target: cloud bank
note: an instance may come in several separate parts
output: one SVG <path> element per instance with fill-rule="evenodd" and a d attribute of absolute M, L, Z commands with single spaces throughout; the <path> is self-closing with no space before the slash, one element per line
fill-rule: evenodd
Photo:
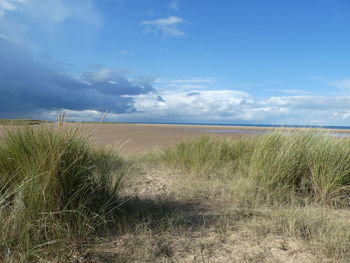
<path fill-rule="evenodd" d="M 0 112 L 3 117 L 7 117 L 25 113 L 34 115 L 46 111 L 59 110 L 63 109 L 68 110 L 82 111 L 87 110 L 104 111 L 109 110 L 113 113 L 125 113 L 135 111 L 133 97 L 125 97 L 125 95 L 131 96 L 145 94 L 154 91 L 153 85 L 146 81 L 135 81 L 129 80 L 120 74 L 119 70 L 102 68 L 94 71 L 85 72 L 77 76 L 69 75 L 65 73 L 61 73 L 54 65 L 40 63 L 32 59 L 26 49 L 5 38 L 0 38 Z"/>
<path fill-rule="evenodd" d="M 49 64 L 36 61 L 30 56 L 27 49 L 4 37 L 0 37 L 0 117 L 16 117 L 21 116 L 54 119 L 60 111 L 65 110 L 69 116 L 79 120 L 98 120 L 103 112 L 109 111 L 108 119 L 114 121 L 190 122 L 223 123 L 256 123 L 320 125 L 350 125 L 350 95 L 328 96 L 306 95 L 258 97 L 243 91 L 228 89 L 212 89 L 195 85 L 202 84 L 210 85 L 218 80 L 211 78 L 191 78 L 174 80 L 166 79 L 127 79 L 121 70 L 102 67 L 75 75 L 70 75 L 61 71 L 53 64 Z M 339 86 L 340 90 L 346 87 L 347 82 L 341 81 Z"/>
<path fill-rule="evenodd" d="M 243 91 L 228 89 L 212 89 L 200 85 L 210 85 L 218 80 L 211 78 L 191 78 L 174 80 L 166 79 L 127 79 L 120 70 L 102 67 L 75 75 L 70 75 L 61 71 L 53 64 L 49 64 L 36 61 L 30 56 L 27 49 L 4 37 L 0 37 L 0 117 L 9 117 L 28 116 L 54 119 L 60 111 L 64 110 L 72 117 L 79 120 L 97 120 L 104 111 L 109 111 L 109 120 L 118 121 L 188 122 L 227 123 L 257 123 L 320 125 L 350 125 L 350 95 L 328 96 L 306 95 L 258 97 Z M 339 89 L 343 91 L 347 86 L 347 81 L 338 81 Z"/>
<path fill-rule="evenodd" d="M 118 120 L 147 121 L 185 122 L 222 123 L 278 124 L 321 125 L 350 125 L 350 96 L 336 96 L 332 97 L 311 95 L 295 96 L 277 96 L 265 98 L 261 98 L 255 97 L 246 92 L 235 90 L 203 90 L 173 91 L 166 90 L 156 93 L 142 94 L 125 97 L 133 98 L 136 111 L 129 114 L 122 114 L 118 116 Z"/>

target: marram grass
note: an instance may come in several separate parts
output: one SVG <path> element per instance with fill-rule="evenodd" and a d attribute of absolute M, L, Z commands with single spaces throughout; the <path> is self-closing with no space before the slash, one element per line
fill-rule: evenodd
<path fill-rule="evenodd" d="M 189 200 L 202 200 L 212 206 L 222 209 L 222 221 L 217 225 L 217 229 L 225 235 L 233 229 L 241 228 L 249 231 L 253 230 L 254 240 L 259 237 L 276 236 L 286 239 L 290 238 L 298 240 L 306 249 L 319 257 L 317 262 L 349 262 L 350 250 L 350 233 L 348 208 L 350 204 L 350 142 L 349 138 L 337 138 L 321 133 L 316 130 L 307 130 L 294 132 L 285 131 L 254 137 L 232 140 L 206 136 L 192 141 L 187 141 L 179 145 L 164 151 L 163 162 L 178 169 L 180 180 L 176 190 Z M 232 211 L 242 211 L 253 216 L 237 223 L 229 219 L 232 215 Z"/>
<path fill-rule="evenodd" d="M 238 176 L 239 171 L 244 171 L 244 176 L 256 184 L 255 188 L 260 199 L 263 194 L 267 200 L 288 202 L 295 199 L 309 200 L 330 205 L 349 205 L 350 189 L 350 140 L 345 138 L 335 138 L 326 134 L 322 134 L 315 131 L 283 132 L 276 132 L 258 137 L 237 139 L 233 141 L 206 136 L 200 138 L 193 141 L 184 142 L 175 147 L 166 150 L 163 159 L 166 163 L 200 176 Z"/>
<path fill-rule="evenodd" d="M 8 257 L 15 261 L 25 261 L 33 257 L 41 251 L 50 251 L 50 246 L 70 241 L 87 239 L 103 228 L 107 221 L 113 218 L 114 212 L 118 205 L 118 194 L 122 178 L 126 168 L 125 162 L 114 152 L 104 149 L 99 150 L 92 147 L 88 138 L 83 135 L 79 126 L 73 125 L 67 126 L 61 123 L 57 126 L 25 127 L 8 130 L 4 137 L 0 139 L 0 260 Z"/>
<path fill-rule="evenodd" d="M 258 137 L 244 138 L 233 140 L 204 136 L 193 141 L 187 141 L 166 150 L 157 159 L 156 165 L 165 164 L 183 170 L 181 181 L 182 190 L 188 189 L 189 200 L 198 193 L 201 198 L 207 196 L 209 201 L 217 200 L 222 206 L 225 202 L 237 208 L 268 216 L 257 216 L 257 233 L 265 234 L 270 233 L 285 234 L 317 243 L 329 257 L 348 258 L 349 253 L 349 226 L 332 220 L 311 207 L 322 207 L 326 212 L 337 206 L 349 207 L 350 190 L 350 139 L 336 138 L 315 132 L 302 131 L 293 133 L 277 132 Z M 81 244 L 105 230 L 109 221 L 118 224 L 116 212 L 120 207 L 119 195 L 123 176 L 128 170 L 128 164 L 114 151 L 94 148 L 79 127 L 71 124 L 65 125 L 61 124 L 57 125 L 27 126 L 19 128 L 11 127 L 0 142 L 0 262 L 23 262 L 57 258 L 66 252 L 65 248 L 73 242 Z M 148 208 L 135 206 L 131 201 L 129 204 L 137 213 L 150 219 Z M 136 222 L 132 212 L 124 210 L 124 220 Z M 187 192 L 176 189 L 174 194 L 187 196 Z M 160 228 L 159 221 L 150 221 L 155 225 Z M 155 207 L 157 212 L 161 202 L 156 202 Z M 228 225 L 235 224 L 231 222 L 223 222 Z M 170 227 L 174 227 L 174 223 L 169 222 Z"/>
<path fill-rule="evenodd" d="M 179 144 L 174 148 L 170 148 L 166 150 L 163 159 L 166 162 L 175 166 L 185 168 L 187 171 L 202 174 L 210 175 L 224 166 L 229 163 L 240 161 L 247 161 L 251 156 L 253 148 L 253 141 L 249 139 L 232 140 L 215 138 L 207 135 L 204 135 L 199 138 L 191 141 L 185 141 Z"/>

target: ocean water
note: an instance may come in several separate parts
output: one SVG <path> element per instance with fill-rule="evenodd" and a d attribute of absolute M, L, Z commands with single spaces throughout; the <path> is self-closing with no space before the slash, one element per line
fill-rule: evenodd
<path fill-rule="evenodd" d="M 188 129 L 187 127 L 187 130 L 204 133 L 237 133 L 252 134 L 256 134 L 258 135 L 263 134 L 267 134 L 273 132 L 272 130 L 257 130 L 237 129 L 224 129 L 226 130 L 220 129 Z M 325 133 L 324 132 L 321 134 L 325 134 L 330 136 L 339 137 L 345 137 L 350 136 L 350 133 L 348 132 L 334 132 L 330 131 Z M 283 133 L 288 134 L 293 133 L 293 131 L 283 131 Z"/>
<path fill-rule="evenodd" d="M 257 130 L 239 129 L 235 128 L 229 129 L 201 128 L 201 126 L 212 126 L 245 127 L 249 127 L 270 128 L 302 128 L 325 129 L 329 129 L 330 131 L 325 134 L 336 137 L 345 137 L 350 136 L 350 133 L 346 132 L 341 132 L 340 130 L 350 130 L 350 126 L 327 126 L 305 125 L 285 125 L 263 124 L 254 124 L 256 125 L 248 124 L 228 124 L 206 123 L 175 123 L 153 122 L 145 122 L 141 124 L 158 124 L 181 125 L 191 125 L 198 126 L 198 128 L 191 128 L 187 127 L 183 129 L 197 132 L 206 133 L 234 133 L 257 134 L 265 134 L 273 132 L 267 129 L 266 130 L 262 129 Z M 331 130 L 338 130 L 333 132 Z M 136 122 L 139 123 L 141 122 Z"/>
<path fill-rule="evenodd" d="M 350 130 L 350 126 L 334 126 L 314 125 L 288 125 L 268 124 L 235 124 L 215 123 L 181 123 L 161 122 L 129 122 L 127 123 L 152 124 L 159 124 L 180 125 L 186 125 L 207 126 L 222 126 L 243 127 L 264 127 L 269 128 L 271 127 L 276 128 L 280 127 L 281 128 L 308 128 L 331 129 L 346 130 Z"/>

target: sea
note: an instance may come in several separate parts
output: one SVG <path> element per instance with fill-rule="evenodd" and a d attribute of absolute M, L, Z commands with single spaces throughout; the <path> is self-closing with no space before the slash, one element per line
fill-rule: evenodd
<path fill-rule="evenodd" d="M 333 126 L 311 125 L 287 125 L 265 124 L 238 124 L 216 123 L 195 123 L 157 122 L 129 122 L 127 123 L 142 124 L 156 124 L 179 125 L 188 125 L 199 126 L 195 128 L 190 128 L 186 127 L 185 129 L 193 131 L 201 132 L 214 133 L 238 133 L 259 134 L 263 134 L 272 132 L 268 129 L 250 130 L 246 129 L 244 130 L 236 128 L 238 127 L 244 127 L 275 128 L 300 128 L 323 129 L 328 129 L 327 135 L 338 137 L 345 137 L 350 136 L 350 130 L 350 126 Z M 230 127 L 234 127 L 231 129 L 208 128 L 206 127 L 201 128 L 201 126 L 214 126 L 218 127 L 221 126 Z M 335 129 L 337 131 L 331 131 Z M 349 130 L 349 131 L 345 132 L 345 130 Z M 340 130 L 344 130 L 343 132 Z"/>

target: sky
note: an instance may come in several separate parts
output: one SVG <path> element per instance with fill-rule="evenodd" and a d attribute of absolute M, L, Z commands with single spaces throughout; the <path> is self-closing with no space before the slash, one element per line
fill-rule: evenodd
<path fill-rule="evenodd" d="M 190 0 L 0 0 L 0 118 L 19 118 L 56 119 L 63 110 L 71 120 L 98 121 L 106 113 L 106 121 L 139 122 L 247 124 L 306 125 L 333 125 L 350 126 L 350 1 L 346 0 Z"/>

